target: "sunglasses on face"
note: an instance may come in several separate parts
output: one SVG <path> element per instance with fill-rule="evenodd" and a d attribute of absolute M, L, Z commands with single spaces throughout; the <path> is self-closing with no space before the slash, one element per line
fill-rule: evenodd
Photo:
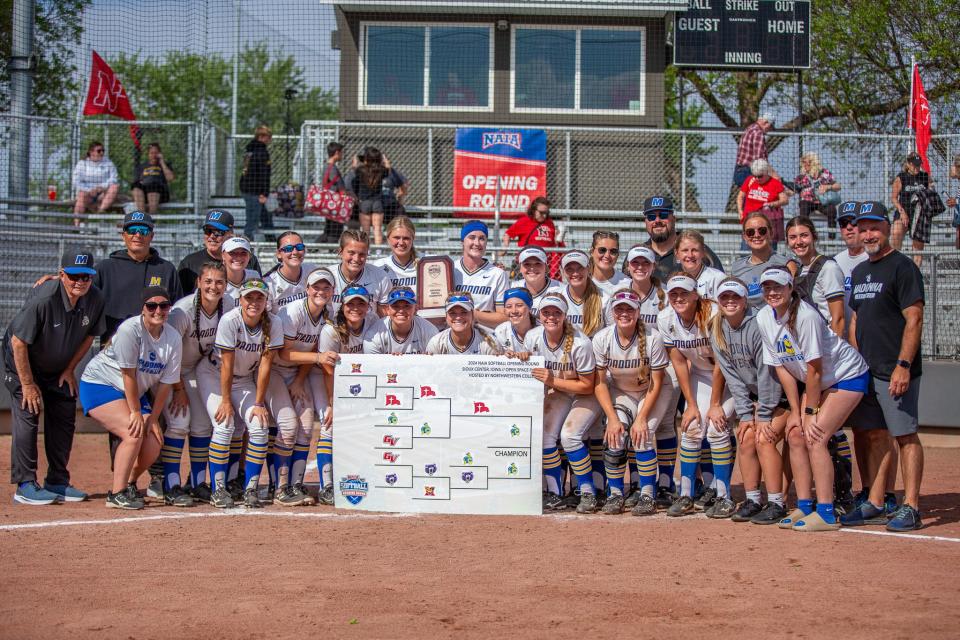
<path fill-rule="evenodd" d="M 301 242 L 302 243 L 283 245 L 279 250 L 284 253 L 291 253 L 294 251 L 305 251 L 305 244 Z"/>
<path fill-rule="evenodd" d="M 68 279 L 72 282 L 88 282 L 91 280 L 91 276 L 88 274 L 71 274 L 67 273 L 66 275 Z"/>
<path fill-rule="evenodd" d="M 217 229 L 210 227 L 205 227 L 203 230 L 204 234 L 216 238 L 221 238 L 225 236 L 227 232 Z"/>
<path fill-rule="evenodd" d="M 601 256 L 610 253 L 611 256 L 617 256 L 619 253 L 619 249 L 617 248 L 597 247 L 596 250 Z"/>
<path fill-rule="evenodd" d="M 653 212 L 649 212 L 645 214 L 647 221 L 652 222 L 658 219 L 663 220 L 667 220 L 673 212 L 667 211 L 655 211 Z"/>
<path fill-rule="evenodd" d="M 749 238 L 758 237 L 765 237 L 768 233 L 767 227 L 760 227 L 758 228 L 749 228 L 744 231 L 744 235 Z"/>
<path fill-rule="evenodd" d="M 126 234 L 131 236 L 140 235 L 145 237 L 151 235 L 152 231 L 149 227 L 145 226 L 137 225 L 129 226 L 124 230 Z"/>
<path fill-rule="evenodd" d="M 545 216 L 549 215 L 550 211 L 549 209 L 543 210 L 538 209 L 538 210 L 535 211 L 540 214 Z"/>
<path fill-rule="evenodd" d="M 150 312 L 155 312 L 158 308 L 162 311 L 167 311 L 172 305 L 172 303 L 168 301 L 162 302 L 148 302 L 144 303 L 144 307 Z"/>
<path fill-rule="evenodd" d="M 91 153 L 94 154 L 99 154 L 104 152 L 104 149 L 102 148 L 98 148 L 91 150 Z"/>
<path fill-rule="evenodd" d="M 849 226 L 853 226 L 856 227 L 856 217 L 845 217 L 847 218 L 842 218 L 837 221 L 837 224 L 840 229 L 844 229 Z"/>

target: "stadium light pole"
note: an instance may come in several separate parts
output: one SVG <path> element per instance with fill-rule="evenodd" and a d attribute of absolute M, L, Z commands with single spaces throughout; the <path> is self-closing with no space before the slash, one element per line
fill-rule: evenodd
<path fill-rule="evenodd" d="M 33 75 L 36 65 L 36 61 L 33 50 L 35 0 L 14 0 L 12 15 L 12 30 L 11 55 L 9 64 L 11 79 L 11 102 L 10 106 L 12 135 L 11 146 L 11 159 L 8 175 L 8 194 L 15 199 L 26 199 L 29 195 L 30 123 L 28 118 L 31 114 Z"/>

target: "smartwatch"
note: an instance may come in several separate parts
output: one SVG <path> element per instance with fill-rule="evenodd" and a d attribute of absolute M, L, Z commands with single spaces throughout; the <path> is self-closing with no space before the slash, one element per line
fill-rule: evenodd
<path fill-rule="evenodd" d="M 898 360 L 897 362 L 897 366 L 902 367 L 908 369 L 910 369 L 911 365 L 911 362 L 906 360 Z"/>
<path fill-rule="evenodd" d="M 804 410 L 805 415 L 817 415 L 820 411 L 820 407 L 816 407 L 816 408 L 807 406 Z"/>

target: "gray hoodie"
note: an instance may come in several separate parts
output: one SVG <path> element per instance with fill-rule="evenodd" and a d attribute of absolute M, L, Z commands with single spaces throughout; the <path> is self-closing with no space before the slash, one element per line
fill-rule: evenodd
<path fill-rule="evenodd" d="M 763 363 L 763 347 L 759 328 L 756 321 L 756 311 L 748 307 L 746 316 L 738 329 L 732 329 L 726 320 L 721 320 L 722 331 L 728 347 L 726 352 L 721 350 L 711 334 L 711 344 L 727 386 L 735 400 L 736 413 L 741 420 L 752 420 L 754 415 L 754 399 L 757 400 L 757 420 L 768 421 L 772 419 L 773 411 L 781 400 L 782 389 L 773 367 Z"/>

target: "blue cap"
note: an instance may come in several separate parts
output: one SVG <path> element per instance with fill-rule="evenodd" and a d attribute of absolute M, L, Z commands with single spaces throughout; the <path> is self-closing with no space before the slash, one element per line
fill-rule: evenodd
<path fill-rule="evenodd" d="M 397 288 L 389 291 L 387 303 L 390 305 L 400 301 L 405 301 L 411 304 L 417 304 L 416 294 L 410 288 Z"/>
<path fill-rule="evenodd" d="M 847 201 L 840 203 L 837 208 L 837 215 L 838 219 L 852 217 L 856 218 L 861 203 L 858 201 Z"/>
<path fill-rule="evenodd" d="M 533 307 L 533 299 L 529 290 L 523 287 L 515 287 L 506 290 L 503 296 L 504 306 L 508 300 L 512 298 L 516 298 L 524 302 L 529 307 Z"/>
<path fill-rule="evenodd" d="M 864 220 L 873 220 L 890 222 L 887 209 L 883 203 L 876 201 L 865 201 L 860 203 L 857 215 L 857 221 Z"/>
<path fill-rule="evenodd" d="M 358 298 L 364 299 L 365 301 L 369 302 L 370 296 L 368 290 L 362 286 L 349 286 L 342 291 L 341 301 L 344 305 L 351 300 Z"/>
<path fill-rule="evenodd" d="M 477 220 L 471 220 L 466 222 L 462 228 L 460 235 L 461 241 L 465 239 L 469 234 L 475 231 L 479 231 L 489 238 L 489 228 L 484 222 Z"/>
<path fill-rule="evenodd" d="M 92 253 L 86 250 L 68 250 L 63 254 L 61 262 L 62 268 L 65 273 L 73 275 L 78 275 L 82 274 L 91 275 L 95 275 L 97 271 L 93 268 L 94 260 Z"/>

